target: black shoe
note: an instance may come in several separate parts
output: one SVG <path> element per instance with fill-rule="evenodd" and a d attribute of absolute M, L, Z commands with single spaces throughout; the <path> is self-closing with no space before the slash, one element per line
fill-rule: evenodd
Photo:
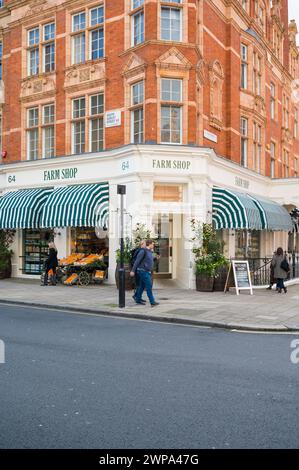
<path fill-rule="evenodd" d="M 160 305 L 160 303 L 158 302 L 154 302 L 156 303 L 151 304 L 151 307 L 154 307 Z"/>
<path fill-rule="evenodd" d="M 140 300 L 140 302 L 136 300 L 136 296 L 134 294 L 132 297 L 135 302 L 138 303 L 146 304 L 146 301 L 143 299 Z"/>
<path fill-rule="evenodd" d="M 139 301 L 135 300 L 135 303 L 138 304 L 143 305 L 143 307 L 146 303 L 147 302 L 140 300 L 142 301 Z"/>
<path fill-rule="evenodd" d="M 286 295 L 287 291 L 287 288 L 284 287 L 284 292 Z"/>
<path fill-rule="evenodd" d="M 272 286 L 268 286 L 270 287 L 267 287 L 267 290 L 272 290 Z"/>

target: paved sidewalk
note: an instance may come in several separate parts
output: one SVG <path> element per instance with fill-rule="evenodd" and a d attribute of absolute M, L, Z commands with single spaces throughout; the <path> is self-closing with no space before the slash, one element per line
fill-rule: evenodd
<path fill-rule="evenodd" d="M 148 304 L 144 307 L 134 304 L 131 291 L 127 293 L 127 306 L 124 310 L 117 307 L 118 293 L 115 287 L 106 285 L 86 287 L 70 287 L 59 285 L 55 287 L 41 287 L 36 281 L 10 279 L 0 281 L 0 302 L 9 302 L 54 308 L 65 309 L 81 312 L 126 316 L 139 318 L 222 327 L 222 328 L 278 331 L 299 330 L 299 286 L 289 286 L 287 295 L 265 290 L 255 290 L 253 296 L 243 292 L 238 298 L 232 291 L 226 294 L 221 292 L 207 293 L 201 293 L 191 290 L 186 290 L 170 287 L 166 287 L 154 290 L 160 305 L 152 309 Z"/>

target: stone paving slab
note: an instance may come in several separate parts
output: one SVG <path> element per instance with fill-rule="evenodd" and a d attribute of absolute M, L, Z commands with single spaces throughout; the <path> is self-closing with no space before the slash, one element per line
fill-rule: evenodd
<path fill-rule="evenodd" d="M 171 287 L 155 289 L 156 300 L 162 299 L 159 306 L 152 308 L 148 305 L 140 306 L 134 303 L 131 292 L 127 292 L 127 306 L 123 309 L 118 309 L 118 292 L 114 286 L 107 285 L 82 287 L 61 285 L 42 287 L 35 281 L 10 279 L 0 281 L 0 302 L 16 303 L 28 305 L 70 310 L 76 312 L 81 312 L 122 316 L 152 320 L 169 321 L 236 329 L 278 331 L 299 330 L 299 285 L 290 286 L 288 294 L 279 294 L 274 291 L 262 290 L 255 290 L 253 297 L 246 293 L 236 296 L 233 290 L 226 294 L 221 292 L 203 293 Z"/>

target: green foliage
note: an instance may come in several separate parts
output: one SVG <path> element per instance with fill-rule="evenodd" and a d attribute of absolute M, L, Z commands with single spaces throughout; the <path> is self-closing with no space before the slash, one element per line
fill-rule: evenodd
<path fill-rule="evenodd" d="M 0 230 L 0 271 L 4 271 L 8 269 L 10 265 L 11 259 L 11 258 L 13 254 L 12 249 L 11 251 L 10 246 L 13 241 L 14 236 L 16 231 L 12 230 Z"/>
<path fill-rule="evenodd" d="M 135 230 L 133 230 L 133 243 L 134 247 L 138 247 L 139 246 L 141 241 L 144 240 L 151 239 L 155 238 L 151 235 L 151 231 L 148 229 L 147 228 L 145 224 L 137 223 L 136 226 Z"/>
<path fill-rule="evenodd" d="M 191 229 L 193 233 L 192 241 L 194 245 L 192 250 L 195 256 L 195 264 L 196 274 L 203 274 L 212 277 L 216 275 L 218 269 L 229 264 L 223 253 L 223 244 L 216 239 L 216 232 L 211 224 L 203 223 L 200 222 L 195 219 L 191 219 Z"/>
<path fill-rule="evenodd" d="M 124 242 L 124 258 L 123 260 L 125 264 L 129 264 L 131 261 L 133 245 L 131 240 L 128 238 L 126 238 Z M 120 262 L 120 249 L 117 249 L 116 252 L 116 259 L 119 264 Z"/>

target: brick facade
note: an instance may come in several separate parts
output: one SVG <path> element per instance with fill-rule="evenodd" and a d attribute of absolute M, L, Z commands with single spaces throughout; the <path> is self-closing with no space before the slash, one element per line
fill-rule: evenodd
<path fill-rule="evenodd" d="M 181 143 L 185 145 L 213 147 L 217 154 L 241 164 L 241 117 L 247 121 L 246 150 L 246 167 L 271 177 L 298 177 L 299 131 L 295 132 L 295 120 L 299 119 L 299 103 L 295 99 L 294 80 L 299 79 L 298 52 L 295 42 L 296 24 L 289 21 L 287 0 L 229 0 L 183 0 L 179 1 L 145 0 L 132 12 L 132 0 L 19 0 L 5 0 L 5 6 L 0 11 L 0 39 L 3 43 L 3 75 L 5 99 L 2 105 L 2 151 L 7 152 L 3 164 L 27 159 L 27 109 L 39 107 L 41 113 L 44 105 L 55 104 L 55 156 L 72 155 L 72 99 L 85 96 L 87 101 L 92 94 L 103 92 L 105 112 L 121 109 L 121 126 L 104 128 L 103 149 L 111 149 L 131 143 L 131 86 L 140 80 L 144 81 L 144 143 L 161 143 L 161 78 L 168 78 L 182 80 L 182 115 Z M 42 73 L 41 63 L 39 73 L 28 77 L 28 31 L 39 26 L 41 36 L 44 24 L 55 23 L 55 69 Z M 96 59 L 90 57 L 91 26 L 88 22 L 91 8 L 104 5 L 104 57 Z M 86 60 L 76 65 L 72 65 L 72 15 L 86 11 Z M 161 13 L 163 6 L 181 10 L 181 41 L 161 40 Z M 144 9 L 144 41 L 132 47 L 132 19 L 139 7 Z M 246 87 L 241 88 L 241 43 L 246 47 Z M 86 143 L 89 137 L 90 116 L 86 117 Z M 218 137 L 216 143 L 206 137 L 208 131 Z M 41 40 L 40 47 L 40 63 L 43 59 L 43 44 Z M 41 138 L 39 134 L 38 153 L 41 158 Z M 85 151 L 91 151 L 87 143 Z M 44 125 L 40 122 L 40 132 Z"/>

